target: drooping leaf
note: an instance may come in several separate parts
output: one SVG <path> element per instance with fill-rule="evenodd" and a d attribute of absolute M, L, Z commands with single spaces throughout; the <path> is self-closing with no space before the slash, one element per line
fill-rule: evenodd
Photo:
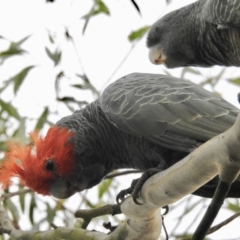
<path fill-rule="evenodd" d="M 46 46 L 45 49 L 45 50 L 49 58 L 53 61 L 55 66 L 58 65 L 61 59 L 61 53 L 62 55 L 61 50 L 60 52 L 57 48 L 56 51 L 52 53 Z"/>
<path fill-rule="evenodd" d="M 85 202 L 86 205 L 91 208 L 95 208 L 97 206 L 91 202 L 90 199 L 86 199 Z"/>
<path fill-rule="evenodd" d="M 13 117 L 18 120 L 21 118 L 16 109 L 9 103 L 4 102 L 1 98 L 0 100 L 0 106 L 2 109 L 3 110 L 8 113 L 8 115 L 12 116 Z"/>
<path fill-rule="evenodd" d="M 19 216 L 18 211 L 16 206 L 12 201 L 10 198 L 6 201 L 7 208 L 11 213 L 14 221 L 18 222 L 19 218 Z"/>
<path fill-rule="evenodd" d="M 26 211 L 25 210 L 25 194 L 19 194 L 18 197 L 19 197 L 19 201 L 22 212 Z M 23 187 L 19 187 L 19 191 L 23 190 Z"/>
<path fill-rule="evenodd" d="M 6 51 L 0 52 L 0 59 L 1 57 L 3 61 L 4 60 L 8 58 L 9 57 L 16 56 L 14 55 L 19 55 L 26 52 L 26 51 L 20 48 L 21 44 L 25 42 L 31 35 L 25 37 L 24 38 L 17 42 L 11 42 L 8 49 Z"/>
<path fill-rule="evenodd" d="M 61 98 L 57 98 L 58 101 L 65 102 L 72 102 L 77 103 L 78 101 L 73 97 L 63 97 Z"/>
<path fill-rule="evenodd" d="M 48 37 L 50 42 L 53 44 L 54 44 L 54 39 L 50 33 L 48 33 Z"/>
<path fill-rule="evenodd" d="M 240 86 L 240 77 L 232 79 L 228 79 L 228 83 L 229 82 L 238 86 Z"/>
<path fill-rule="evenodd" d="M 62 71 L 60 71 L 57 75 L 55 79 L 55 91 L 57 95 L 57 98 L 59 96 L 59 92 L 60 88 L 59 89 L 60 81 L 64 75 L 64 72 Z"/>
<path fill-rule="evenodd" d="M 112 179 L 108 179 L 104 180 L 99 186 L 98 191 L 98 198 L 101 199 L 104 194 L 109 191 L 109 188 L 112 182 Z"/>
<path fill-rule="evenodd" d="M 18 47 L 19 47 L 27 40 L 32 36 L 30 35 L 27 36 L 17 42 L 14 42 L 14 44 Z"/>
<path fill-rule="evenodd" d="M 47 207 L 47 218 L 48 222 L 52 223 L 54 219 L 55 215 L 55 213 L 54 208 L 53 210 L 50 206 L 47 202 L 45 203 Z"/>
<path fill-rule="evenodd" d="M 81 78 L 84 82 L 89 83 L 90 82 L 87 76 L 86 75 L 76 74 L 77 77 Z"/>
<path fill-rule="evenodd" d="M 34 216 L 33 218 L 34 214 L 34 209 L 38 206 L 36 204 L 35 197 L 33 196 L 31 196 L 30 206 L 29 211 L 29 218 L 32 225 L 34 224 Z"/>
<path fill-rule="evenodd" d="M 84 84 L 74 84 L 70 86 L 81 89 L 87 89 L 91 90 L 93 94 L 94 94 L 98 97 L 100 96 L 100 92 L 93 86 L 87 76 L 85 75 L 76 74 L 77 77 L 81 78 L 84 82 Z"/>
<path fill-rule="evenodd" d="M 228 202 L 227 208 L 231 210 L 232 211 L 238 213 L 236 212 L 240 212 L 240 206 L 238 204 L 234 204 L 230 202 Z"/>
<path fill-rule="evenodd" d="M 70 86 L 72 86 L 72 87 L 80 89 L 86 89 L 86 85 L 80 84 L 74 84 Z"/>
<path fill-rule="evenodd" d="M 0 150 L 1 152 L 5 152 L 8 151 L 8 148 L 6 144 L 6 141 L 0 141 Z"/>
<path fill-rule="evenodd" d="M 84 34 L 87 26 L 91 17 L 95 16 L 102 13 L 108 15 L 110 15 L 110 12 L 107 6 L 100 0 L 94 0 L 94 2 L 93 6 L 90 11 L 90 12 L 83 16 L 82 19 L 85 19 L 85 23 L 83 29 L 82 34 Z"/>
<path fill-rule="evenodd" d="M 135 0 L 130 0 L 140 15 L 141 15 L 141 12 L 139 7 Z"/>
<path fill-rule="evenodd" d="M 12 82 L 12 79 L 10 79 L 3 81 L 3 82 L 2 86 L 3 85 L 0 89 L 0 93 L 6 89 Z"/>
<path fill-rule="evenodd" d="M 135 31 L 134 31 L 129 34 L 128 39 L 131 43 L 132 42 L 136 40 L 140 40 L 145 34 L 148 30 L 149 30 L 150 26 L 147 26 L 143 27 Z"/>
<path fill-rule="evenodd" d="M 17 55 L 19 55 L 25 52 L 23 49 L 20 49 L 15 45 L 10 44 L 9 48 L 6 51 L 0 52 L 0 58 L 3 60 L 5 60 L 10 57 Z"/>
<path fill-rule="evenodd" d="M 49 111 L 48 107 L 45 107 L 44 110 L 38 120 L 35 127 L 35 130 L 39 130 L 42 129 L 44 124 L 46 123 L 48 115 L 49 115 Z"/>
<path fill-rule="evenodd" d="M 79 101 L 72 97 L 63 97 L 61 98 L 57 98 L 58 101 L 65 103 L 65 104 L 69 109 L 72 112 L 76 111 L 75 110 L 74 108 L 69 105 L 72 103 L 76 103 L 79 107 L 80 109 L 83 106 L 87 105 L 89 103 L 85 101 Z"/>
<path fill-rule="evenodd" d="M 26 122 L 26 118 L 24 117 L 23 117 L 18 120 L 19 124 L 17 129 L 14 132 L 12 136 L 12 137 L 16 138 L 21 142 L 25 142 L 26 140 L 26 134 L 25 136 L 26 130 L 26 125 L 25 127 Z"/>
<path fill-rule="evenodd" d="M 19 88 L 23 82 L 28 73 L 31 69 L 35 67 L 36 66 L 30 66 L 28 67 L 27 67 L 22 70 L 13 77 L 11 79 L 14 83 L 14 94 L 16 94 L 19 89 Z"/>

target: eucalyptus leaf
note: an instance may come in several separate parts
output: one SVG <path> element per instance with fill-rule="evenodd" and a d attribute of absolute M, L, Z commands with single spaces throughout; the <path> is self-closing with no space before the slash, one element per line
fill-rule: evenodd
<path fill-rule="evenodd" d="M 32 194 L 31 198 L 29 212 L 29 218 L 32 225 L 34 224 L 34 216 L 33 218 L 34 214 L 34 210 L 37 206 L 36 203 L 35 198 Z"/>
<path fill-rule="evenodd" d="M 83 29 L 82 34 L 84 34 L 87 26 L 91 17 L 95 16 L 102 13 L 108 15 L 110 15 L 110 12 L 108 8 L 103 2 L 104 1 L 98 0 L 94 0 L 94 2 L 93 6 L 90 11 L 90 12 L 83 16 L 82 19 L 85 19 L 85 23 Z"/>
<path fill-rule="evenodd" d="M 49 58 L 53 61 L 55 66 L 58 65 L 61 59 L 61 53 L 62 55 L 61 51 L 57 50 L 59 49 L 54 50 L 56 51 L 52 53 L 46 46 L 45 49 L 45 50 Z"/>
<path fill-rule="evenodd" d="M 27 67 L 23 69 L 13 77 L 11 79 L 14 83 L 14 94 L 16 94 L 23 82 L 28 73 L 31 69 L 35 67 L 36 66 L 30 66 L 28 67 Z"/>
<path fill-rule="evenodd" d="M 145 26 L 135 31 L 133 31 L 129 34 L 128 39 L 131 43 L 132 42 L 136 40 L 140 40 L 146 33 L 149 29 L 151 27 L 149 26 Z"/>
<path fill-rule="evenodd" d="M 38 120 L 36 124 L 35 129 L 38 130 L 42 129 L 47 120 L 48 114 L 49 116 L 49 111 L 48 107 L 45 107 L 44 110 Z"/>
<path fill-rule="evenodd" d="M 238 78 L 228 79 L 228 83 L 229 82 L 238 86 L 240 86 L 240 77 L 236 77 Z"/>
<path fill-rule="evenodd" d="M 20 120 L 20 118 L 21 118 L 19 114 L 15 108 L 14 106 L 9 103 L 4 102 L 1 98 L 0 101 L 0 106 L 2 109 L 3 110 L 9 114 L 7 115 L 14 117 L 15 119 Z"/>

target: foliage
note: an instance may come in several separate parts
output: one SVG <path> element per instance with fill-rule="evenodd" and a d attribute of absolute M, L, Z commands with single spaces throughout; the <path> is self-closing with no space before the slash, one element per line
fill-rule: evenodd
<path fill-rule="evenodd" d="M 100 91 L 92 82 L 85 70 L 82 64 L 80 55 L 77 50 L 80 43 L 77 38 L 81 33 L 87 35 L 86 31 L 92 21 L 102 15 L 106 16 L 111 20 L 111 9 L 104 1 L 98 0 L 93 0 L 92 5 L 88 12 L 84 15 L 79 17 L 79 21 L 83 22 L 82 28 L 76 33 L 69 32 L 70 27 L 65 27 L 63 34 L 65 36 L 60 36 L 49 30 L 45 30 L 48 37 L 46 44 L 44 53 L 46 58 L 53 64 L 52 68 L 56 76 L 48 82 L 54 82 L 54 84 L 49 84 L 45 87 L 54 89 L 55 95 L 50 101 L 54 100 L 57 106 L 54 110 L 48 105 L 42 107 L 35 118 L 21 114 L 15 104 L 18 100 L 19 95 L 22 87 L 27 85 L 32 73 L 40 70 L 40 64 L 32 59 L 31 52 L 23 46 L 32 39 L 32 35 L 26 36 L 20 40 L 16 41 L 12 41 L 2 36 L 1 40 L 8 44 L 5 50 L 0 51 L 0 64 L 2 69 L 9 63 L 10 59 L 16 59 L 20 64 L 23 59 L 27 59 L 31 63 L 12 75 L 13 70 L 7 79 L 1 79 L 0 88 L 0 151 L 7 151 L 7 141 L 18 141 L 29 143 L 28 137 L 26 134 L 26 125 L 33 122 L 31 130 L 43 130 L 52 124 L 52 119 L 58 116 L 58 107 L 64 108 L 70 113 L 85 106 L 90 101 L 86 99 L 94 100 L 99 96 Z M 45 199 L 33 193 L 20 194 L 12 198 L 7 198 L 4 203 L 9 212 L 14 225 L 18 227 L 23 214 L 27 214 L 29 223 L 32 229 L 40 229 L 42 225 L 46 228 L 57 219 L 61 219 L 60 222 L 66 226 L 78 225 L 80 223 L 73 220 L 74 211 L 81 207 L 94 208 L 110 203 L 114 201 L 119 184 L 118 179 L 113 180 L 105 180 L 98 186 L 94 200 L 90 199 L 87 191 L 77 195 L 78 204 L 75 203 L 74 210 L 68 208 L 68 200 Z M 192 229 L 190 224 L 184 228 L 181 224 L 196 208 L 199 213 L 206 207 L 206 200 L 198 198 L 194 202 L 190 196 L 184 201 L 177 204 L 172 210 L 181 208 L 184 203 L 183 212 L 177 219 L 175 226 L 170 234 L 179 236 L 179 232 L 185 235 L 191 234 Z M 212 75 L 204 79 L 203 73 L 193 68 L 183 68 L 180 74 L 181 78 L 197 77 L 201 79 L 200 85 L 205 86 L 209 86 L 214 90 L 217 85 L 224 75 L 226 70 L 223 67 L 216 75 Z M 136 30 L 131 30 L 126 38 L 132 48 L 144 37 L 150 26 L 144 24 Z M 66 60 L 65 57 L 72 48 L 75 49 L 76 58 L 80 67 L 75 69 L 70 73 L 66 68 Z M 233 212 L 239 211 L 239 202 L 229 202 L 226 208 Z M 142 15 L 141 6 L 138 1 L 130 0 L 131 5 L 140 16 Z M 236 85 L 240 86 L 240 77 L 227 78 L 227 81 Z M 76 91 L 74 96 L 68 94 L 64 92 L 66 81 L 68 86 Z M 85 92 L 91 93 L 90 98 L 80 99 L 78 97 L 85 94 Z M 17 184 L 13 187 L 13 191 L 22 191 L 23 187 Z M 54 1 L 46 0 L 46 4 L 57 4 L 58 1 Z M 11 100 L 7 97 L 9 92 L 13 93 Z M 171 75 L 170 70 L 162 70 L 167 74 Z M 109 217 L 103 217 L 102 220 L 109 221 Z M 119 222 L 121 218 L 115 217 L 115 222 Z M 40 209 L 46 212 L 40 215 Z M 181 231 L 177 231 L 178 226 L 181 226 Z M 9 194 L 7 189 L 4 194 Z M 100 221 L 96 219 L 96 225 Z M 172 1 L 166 0 L 167 4 Z M 74 61 L 71 59 L 67 59 L 67 61 Z M 63 47 L 64 43 L 68 47 Z M 33 98 L 28 101 L 34 101 Z M 64 41 L 60 39 L 64 37 Z M 123 61 L 119 58 L 119 62 Z M 163 4 L 166 2 L 162 0 Z"/>

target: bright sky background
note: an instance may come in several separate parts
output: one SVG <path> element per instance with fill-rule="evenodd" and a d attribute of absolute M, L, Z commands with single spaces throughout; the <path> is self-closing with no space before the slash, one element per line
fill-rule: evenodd
<path fill-rule="evenodd" d="M 83 66 L 89 78 L 97 89 L 103 90 L 112 74 L 129 51 L 132 46 L 126 38 L 130 32 L 146 25 L 150 25 L 166 13 L 193 2 L 189 0 L 176 0 L 166 8 L 165 0 L 136 0 L 142 12 L 141 18 L 133 7 L 129 0 L 103 0 L 111 11 L 111 16 L 102 15 L 91 19 L 83 37 L 81 32 L 84 21 L 80 19 L 92 6 L 92 0 L 58 0 L 53 4 L 46 4 L 44 0 L 0 0 L 0 35 L 13 41 L 17 41 L 32 33 L 31 38 L 23 44 L 23 48 L 27 50 L 32 55 L 26 54 L 22 57 L 15 57 L 8 60 L 0 70 L 0 82 L 14 75 L 25 67 L 33 63 L 37 66 L 28 76 L 18 94 L 17 99 L 14 103 L 18 108 L 22 116 L 38 117 L 45 106 L 49 106 L 52 111 L 58 110 L 60 114 L 50 120 L 55 121 L 69 113 L 65 107 L 55 104 L 54 81 L 57 72 L 61 70 L 61 66 L 53 69 L 53 64 L 46 55 L 45 50 L 46 45 L 53 50 L 58 46 L 64 50 L 61 63 L 68 78 L 75 78 L 75 68 L 81 73 L 81 67 L 72 46 L 64 37 L 65 26 L 67 27 L 77 43 L 79 55 Z M 165 67 L 152 65 L 148 59 L 148 51 L 145 38 L 139 42 L 123 65 L 109 81 L 113 81 L 124 75 L 135 72 L 164 73 Z M 222 96 L 237 106 L 237 94 L 240 89 L 223 81 L 215 89 L 223 94 Z M 240 236 L 239 219 L 210 237 L 214 239 L 229 239 L 229 231 L 232 238 Z M 68 87 L 68 79 L 61 81 L 61 96 L 69 96 L 74 95 L 75 91 Z M 220 66 L 207 69 L 197 68 L 206 78 L 220 72 Z M 230 78 L 240 75 L 239 69 L 231 67 L 223 77 Z M 57 44 L 53 46 L 49 41 L 46 29 L 57 35 Z M 6 100 L 12 99 L 13 95 L 10 89 L 0 97 Z M 182 69 L 180 68 L 175 70 L 169 70 L 173 76 L 179 77 Z M 188 74 L 187 77 L 194 82 L 198 82 L 204 79 Z M 7 42 L 0 39 L 0 51 L 7 49 Z M 92 98 L 91 94 L 83 93 L 78 99 Z M 27 130 L 32 131 L 33 123 L 29 123 Z M 171 226 L 171 219 L 166 218 L 166 224 Z M 218 223 L 224 219 L 222 210 Z M 128 186 L 130 182 L 125 182 L 124 187 Z M 73 205 L 73 200 L 68 201 Z"/>

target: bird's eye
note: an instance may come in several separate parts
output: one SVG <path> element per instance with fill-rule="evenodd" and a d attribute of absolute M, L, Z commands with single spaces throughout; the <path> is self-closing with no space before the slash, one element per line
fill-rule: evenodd
<path fill-rule="evenodd" d="M 55 170 L 55 162 L 52 160 L 50 159 L 46 161 L 45 164 L 45 168 L 46 170 L 51 172 Z"/>

